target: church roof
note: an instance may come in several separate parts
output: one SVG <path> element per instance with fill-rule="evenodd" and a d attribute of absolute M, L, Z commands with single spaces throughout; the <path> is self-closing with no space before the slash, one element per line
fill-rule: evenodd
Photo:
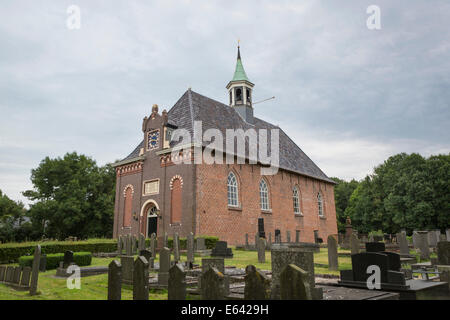
<path fill-rule="evenodd" d="M 218 129 L 225 135 L 226 129 L 242 129 L 245 131 L 252 128 L 257 131 L 260 129 L 268 129 L 268 140 L 270 143 L 270 129 L 279 129 L 279 168 L 294 172 L 328 182 L 334 183 L 289 137 L 281 128 L 255 117 L 254 118 L 254 124 L 250 124 L 244 121 L 234 108 L 199 94 L 189 89 L 183 95 L 168 112 L 168 121 L 179 128 L 183 128 L 189 131 L 193 138 L 194 121 L 202 121 L 202 126 L 203 132 L 211 128 Z M 139 156 L 140 149 L 144 147 L 144 141 L 142 141 L 131 154 L 121 161 L 130 160 Z M 204 143 L 205 147 L 209 142 Z"/>

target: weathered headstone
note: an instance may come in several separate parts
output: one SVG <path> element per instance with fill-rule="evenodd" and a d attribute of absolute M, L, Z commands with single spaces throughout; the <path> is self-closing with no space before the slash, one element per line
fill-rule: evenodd
<path fill-rule="evenodd" d="M 139 235 L 138 248 L 138 250 L 141 251 L 145 249 L 145 237 L 141 232 Z"/>
<path fill-rule="evenodd" d="M 342 248 L 350 248 L 351 242 L 350 244 L 351 238 L 352 233 L 353 235 L 353 230 L 350 217 L 347 217 L 346 219 L 345 230 L 345 234 Z"/>
<path fill-rule="evenodd" d="M 149 268 L 148 261 L 142 256 L 138 256 L 134 264 L 133 285 L 133 300 L 149 300 Z"/>
<path fill-rule="evenodd" d="M 263 272 L 252 265 L 246 267 L 245 283 L 244 294 L 244 300 L 266 300 L 270 299 L 270 279 Z"/>
<path fill-rule="evenodd" d="M 423 259 L 429 259 L 430 255 L 429 247 L 428 242 L 428 232 L 426 231 L 418 231 L 417 234 L 418 234 L 417 239 L 418 243 L 417 244 L 420 251 L 420 258 Z"/>
<path fill-rule="evenodd" d="M 416 249 L 418 249 L 418 234 L 416 230 L 414 230 L 412 236 L 413 247 Z"/>
<path fill-rule="evenodd" d="M 409 255 L 409 249 L 408 242 L 406 236 L 407 235 L 403 232 L 401 232 L 396 234 L 397 242 L 399 246 L 401 255 Z"/>
<path fill-rule="evenodd" d="M 155 258 L 156 256 L 156 234 L 154 233 L 151 234 L 150 245 L 150 250 L 152 254 L 152 257 Z"/>
<path fill-rule="evenodd" d="M 122 267 L 122 282 L 125 284 L 131 284 L 133 283 L 134 265 L 134 257 L 132 256 L 120 256 L 120 264 Z"/>
<path fill-rule="evenodd" d="M 338 251 L 337 242 L 334 236 L 330 235 L 329 235 L 327 239 L 328 253 L 328 269 L 330 270 L 334 270 L 334 271 L 338 270 Z"/>
<path fill-rule="evenodd" d="M 214 267 L 208 269 L 206 272 L 201 275 L 201 295 L 203 300 L 223 300 L 225 295 L 225 278 L 223 273 L 218 270 Z"/>
<path fill-rule="evenodd" d="M 138 250 L 137 249 L 137 239 L 134 235 L 131 237 L 132 241 L 132 251 L 133 255 L 136 255 Z"/>
<path fill-rule="evenodd" d="M 261 263 L 265 263 L 265 256 L 266 242 L 264 238 L 259 238 L 257 246 L 258 262 Z"/>
<path fill-rule="evenodd" d="M 429 247 L 431 247 L 435 248 L 437 245 L 438 240 L 439 242 L 439 238 L 437 236 L 436 231 L 432 230 L 433 231 L 428 231 L 428 241 Z"/>
<path fill-rule="evenodd" d="M 126 243 L 126 249 L 125 247 L 126 255 L 128 256 L 132 256 L 133 254 L 133 247 L 131 235 L 128 234 L 125 239 Z"/>
<path fill-rule="evenodd" d="M 5 280 L 6 266 L 1 266 L 0 264 L 0 282 L 3 282 Z"/>
<path fill-rule="evenodd" d="M 450 242 L 448 241 L 442 241 L 437 243 L 437 253 L 438 265 L 450 265 Z"/>
<path fill-rule="evenodd" d="M 286 232 L 286 242 L 290 243 L 291 241 L 291 235 L 289 230 L 287 231 Z"/>
<path fill-rule="evenodd" d="M 310 285 L 310 281 L 308 273 L 294 264 L 288 264 L 283 270 L 280 275 L 280 295 L 282 300 L 312 300 L 311 290 Z"/>
<path fill-rule="evenodd" d="M 309 273 L 310 287 L 313 292 L 311 294 L 314 299 L 321 299 L 319 290 L 315 290 L 314 273 L 314 263 L 313 252 L 304 250 L 300 248 L 275 248 L 273 247 L 271 251 L 272 275 L 271 295 L 273 299 L 280 299 L 280 274 L 288 264 L 294 264 Z"/>
<path fill-rule="evenodd" d="M 447 241 L 450 241 L 450 229 L 446 229 L 446 235 Z"/>
<path fill-rule="evenodd" d="M 47 255 L 45 254 L 41 254 L 41 257 L 39 267 L 39 271 L 42 272 L 46 272 L 47 260 Z"/>
<path fill-rule="evenodd" d="M 24 287 L 29 288 L 30 284 L 31 274 L 31 267 L 27 267 L 29 266 L 25 267 L 24 267 L 22 271 L 22 276 L 20 282 L 20 286 Z"/>
<path fill-rule="evenodd" d="M 19 284 L 20 282 L 21 275 L 22 271 L 22 267 L 18 266 L 14 268 L 13 281 L 14 284 Z"/>
<path fill-rule="evenodd" d="M 12 283 L 14 278 L 14 272 L 15 268 L 12 266 L 8 266 L 7 265 L 6 272 L 5 282 L 10 283 Z"/>
<path fill-rule="evenodd" d="M 358 254 L 360 250 L 360 245 L 359 240 L 355 234 L 352 234 L 350 237 L 351 252 L 352 256 L 354 254 Z"/>
<path fill-rule="evenodd" d="M 205 250 L 206 250 L 205 239 L 206 238 L 197 238 L 196 241 L 196 250 L 200 251 Z"/>
<path fill-rule="evenodd" d="M 37 292 L 38 283 L 39 271 L 39 266 L 41 253 L 41 249 L 40 245 L 37 245 L 35 249 L 33 262 L 32 266 L 32 270 L 30 288 L 30 295 L 35 295 Z"/>
<path fill-rule="evenodd" d="M 194 263 L 194 236 L 192 232 L 191 231 L 188 235 L 186 244 L 187 248 L 187 266 L 190 268 L 192 268 Z"/>
<path fill-rule="evenodd" d="M 174 261 L 176 262 L 180 261 L 180 244 L 178 232 L 174 234 L 173 243 L 173 251 Z"/>
<path fill-rule="evenodd" d="M 225 266 L 224 259 L 222 258 L 202 258 L 202 273 L 205 273 L 209 268 L 213 267 L 217 269 L 221 272 L 224 273 L 225 271 Z"/>
<path fill-rule="evenodd" d="M 214 256 L 232 258 L 233 256 L 232 249 L 227 247 L 227 242 L 225 241 L 217 241 L 213 250 L 212 251 L 211 256 Z"/>
<path fill-rule="evenodd" d="M 170 264 L 170 249 L 166 247 L 165 247 L 161 249 L 160 254 L 160 259 L 159 264 L 160 266 L 158 274 L 158 284 L 161 286 L 166 286 L 168 285 L 168 281 Z"/>
<path fill-rule="evenodd" d="M 108 267 L 108 300 L 121 300 L 122 277 L 122 267 L 119 261 L 115 260 L 112 260 Z"/>
<path fill-rule="evenodd" d="M 63 268 L 65 269 L 69 267 L 73 262 L 73 251 L 67 250 L 66 252 L 65 250 L 63 261 Z"/>
<path fill-rule="evenodd" d="M 168 300 L 186 300 L 186 273 L 183 268 L 181 264 L 175 264 L 169 269 L 168 292 Z"/>

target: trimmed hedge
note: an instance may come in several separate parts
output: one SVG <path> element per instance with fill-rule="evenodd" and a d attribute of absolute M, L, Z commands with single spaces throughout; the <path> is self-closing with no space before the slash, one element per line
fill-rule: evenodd
<path fill-rule="evenodd" d="M 113 252 L 117 250 L 117 240 L 113 239 L 90 239 L 92 240 L 78 241 L 53 241 L 38 243 L 40 242 L 15 243 L 0 244 L 0 262 L 6 263 L 11 262 L 17 262 L 20 256 L 33 255 L 36 245 L 40 243 L 42 252 L 48 255 L 51 254 L 64 252 L 68 250 L 75 252 Z"/>
<path fill-rule="evenodd" d="M 73 256 L 73 261 L 76 265 L 81 266 L 87 266 L 91 265 L 92 259 L 92 254 L 89 252 L 75 252 Z M 46 269 L 49 270 L 58 268 L 61 261 L 64 261 L 64 253 L 57 253 L 55 254 L 47 254 L 46 259 Z M 21 256 L 18 260 L 20 266 L 24 267 L 27 266 L 32 267 L 34 256 Z"/>
<path fill-rule="evenodd" d="M 197 238 L 204 238 L 205 240 L 205 245 L 207 249 L 212 249 L 214 248 L 217 241 L 219 241 L 219 239 L 218 237 L 210 236 L 197 236 L 199 237 L 195 237 L 195 242 Z M 185 250 L 187 247 L 187 238 L 179 238 L 180 242 L 180 249 Z M 168 238 L 168 244 L 169 248 L 173 248 L 173 238 Z"/>

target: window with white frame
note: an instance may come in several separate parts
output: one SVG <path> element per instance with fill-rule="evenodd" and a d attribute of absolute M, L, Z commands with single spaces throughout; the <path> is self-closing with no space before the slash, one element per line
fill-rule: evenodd
<path fill-rule="evenodd" d="M 299 191 L 297 187 L 294 187 L 293 190 L 293 203 L 294 213 L 297 214 L 301 214 L 300 207 L 300 200 Z"/>
<path fill-rule="evenodd" d="M 322 217 L 324 216 L 323 211 L 323 201 L 321 193 L 319 192 L 317 195 L 318 211 L 319 216 Z"/>
<path fill-rule="evenodd" d="M 227 183 L 228 206 L 237 207 L 238 207 L 238 186 L 237 179 L 234 173 L 230 172 L 228 176 Z"/>
<path fill-rule="evenodd" d="M 269 195 L 268 188 L 267 184 L 263 178 L 260 182 L 259 186 L 260 192 L 260 204 L 261 210 L 269 210 Z"/>

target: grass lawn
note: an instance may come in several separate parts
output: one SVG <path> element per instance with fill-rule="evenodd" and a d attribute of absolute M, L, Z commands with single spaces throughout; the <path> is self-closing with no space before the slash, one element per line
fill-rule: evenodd
<path fill-rule="evenodd" d="M 38 290 L 41 294 L 31 297 L 28 291 L 17 291 L 3 284 L 0 284 L 0 300 L 24 300 L 28 299 L 37 300 L 103 300 L 107 298 L 107 274 L 85 277 L 81 278 L 81 289 L 68 289 L 66 285 L 66 279 L 54 278 L 56 270 L 52 270 L 39 274 Z M 251 263 L 262 270 L 271 270 L 271 258 L 269 250 L 266 253 L 266 263 L 258 263 L 257 255 L 257 251 L 251 251 L 233 250 L 234 255 L 233 259 L 226 259 L 224 263 L 228 266 L 235 266 L 239 268 L 244 268 Z M 314 260 L 316 264 L 328 264 L 327 248 L 321 248 L 320 253 L 314 253 Z M 152 290 L 150 293 L 150 300 L 156 300 L 167 299 L 167 291 L 159 290 Z M 107 266 L 114 258 L 93 258 L 91 266 Z M 122 289 L 122 300 L 132 300 L 132 287 L 124 285 Z M 351 269 L 351 262 L 350 257 L 339 257 L 340 269 Z M 339 275 L 339 271 L 330 271 L 325 267 L 316 266 L 314 271 L 318 274 L 330 274 Z M 195 256 L 195 263 L 201 264 L 201 257 Z M 182 261 L 186 261 L 186 255 L 182 253 Z M 187 298 L 198 299 L 198 297 L 193 296 Z"/>

